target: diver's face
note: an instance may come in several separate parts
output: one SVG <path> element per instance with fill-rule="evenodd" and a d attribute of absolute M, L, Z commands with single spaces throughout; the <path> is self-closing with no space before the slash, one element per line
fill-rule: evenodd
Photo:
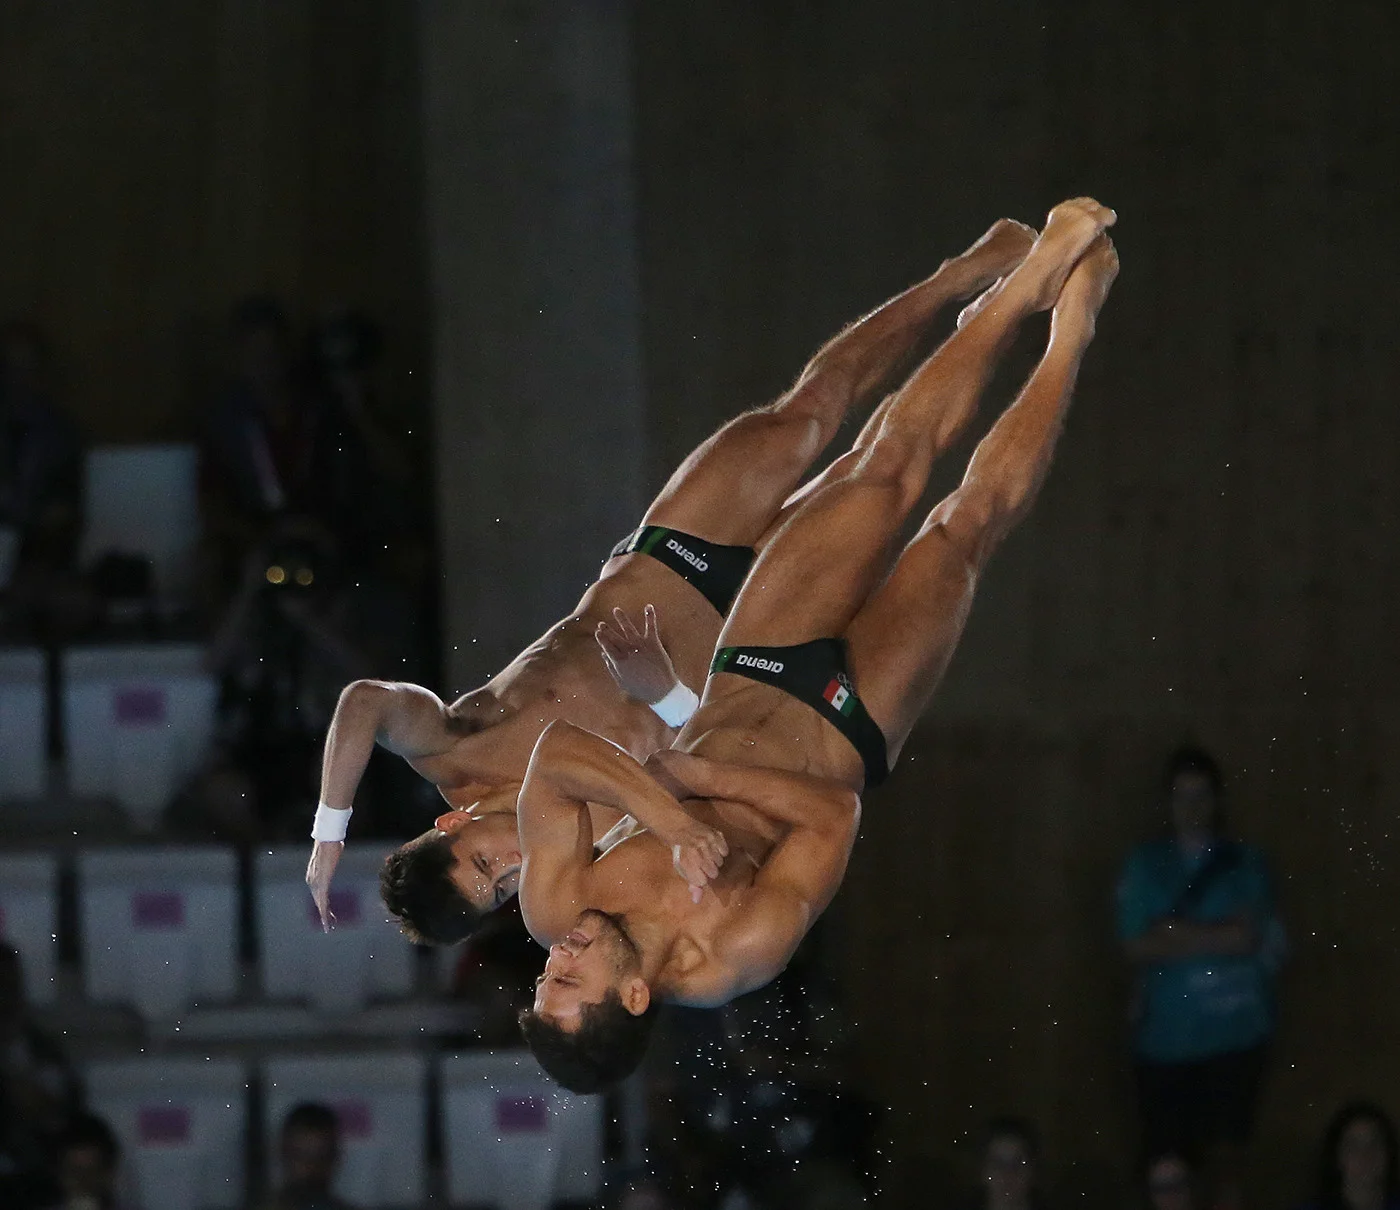
<path fill-rule="evenodd" d="M 521 861 L 516 814 L 500 812 L 474 816 L 465 811 L 449 811 L 437 819 L 434 828 L 451 836 L 451 849 L 456 861 L 450 873 L 451 880 L 462 895 L 480 911 L 490 911 L 499 906 L 518 891 Z"/>
<path fill-rule="evenodd" d="M 561 941 L 550 948 L 544 970 L 536 984 L 534 1012 L 567 1033 L 576 1032 L 581 1025 L 583 1008 L 602 1001 L 610 990 L 616 990 L 627 1010 L 639 1016 L 649 1004 L 649 993 L 638 972 L 639 964 L 635 950 L 606 915 L 590 909 L 581 914 L 573 930 Z"/>

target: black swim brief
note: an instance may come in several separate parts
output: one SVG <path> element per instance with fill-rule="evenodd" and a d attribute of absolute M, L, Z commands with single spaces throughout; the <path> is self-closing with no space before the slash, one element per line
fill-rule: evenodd
<path fill-rule="evenodd" d="M 768 647 L 748 646 L 718 648 L 710 672 L 727 672 L 779 688 L 815 710 L 845 736 L 863 759 L 866 787 L 874 787 L 886 779 L 889 773 L 886 737 L 859 698 L 847 670 L 847 646 L 844 639 L 824 638 L 796 645 Z"/>
<path fill-rule="evenodd" d="M 727 615 L 755 557 L 752 547 L 716 544 L 678 530 L 645 524 L 620 542 L 611 552 L 612 556 L 635 553 L 648 555 L 673 570 L 702 593 L 722 617 Z"/>

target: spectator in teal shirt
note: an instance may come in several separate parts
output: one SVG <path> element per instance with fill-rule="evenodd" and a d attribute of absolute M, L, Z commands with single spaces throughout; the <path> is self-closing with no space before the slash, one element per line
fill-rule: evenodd
<path fill-rule="evenodd" d="M 1282 953 L 1282 933 L 1275 914 L 1266 866 L 1258 850 L 1224 836 L 1221 774 L 1213 758 L 1197 748 L 1183 748 L 1169 759 L 1163 779 L 1170 806 L 1171 836 L 1139 846 L 1128 858 L 1118 888 L 1118 932 L 1126 954 L 1137 970 L 1134 1041 L 1145 1154 L 1176 1152 L 1202 1164 L 1214 1187 L 1213 1205 L 1237 1203 L 1239 1154 L 1250 1133 L 1267 1048 L 1275 1023 L 1273 977 Z"/>

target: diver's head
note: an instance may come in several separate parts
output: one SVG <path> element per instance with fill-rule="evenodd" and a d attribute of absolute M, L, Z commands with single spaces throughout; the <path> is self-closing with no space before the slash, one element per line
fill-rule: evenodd
<path fill-rule="evenodd" d="M 657 1006 L 641 970 L 641 954 L 619 918 L 595 909 L 586 909 L 565 939 L 551 947 L 543 974 L 538 979 L 534 1007 L 521 1013 L 520 1025 L 528 1045 L 545 1070 L 564 1087 L 576 1093 L 595 1093 L 622 1080 L 636 1068 L 645 1053 Z"/>
<path fill-rule="evenodd" d="M 416 942 L 434 944 L 452 944 L 469 936 L 483 915 L 499 906 L 518 890 L 521 857 L 514 810 L 477 813 L 454 809 L 437 818 L 433 829 L 400 847 L 387 859 L 381 873 L 381 894 L 386 907 L 400 922 L 403 932 Z"/>

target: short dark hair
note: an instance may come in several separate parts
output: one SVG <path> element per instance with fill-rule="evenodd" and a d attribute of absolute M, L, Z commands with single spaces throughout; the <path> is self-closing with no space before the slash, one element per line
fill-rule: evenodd
<path fill-rule="evenodd" d="M 403 845 L 386 859 L 380 874 L 381 897 L 388 911 L 399 920 L 401 931 L 412 941 L 420 944 L 447 945 L 462 941 L 474 931 L 484 915 L 457 888 L 449 876 L 457 860 L 451 849 L 451 836 L 433 830 Z"/>
<path fill-rule="evenodd" d="M 1178 777 L 1184 775 L 1194 775 L 1203 777 L 1208 780 L 1216 797 L 1220 797 L 1224 790 L 1224 779 L 1219 766 L 1213 756 L 1202 748 L 1194 745 L 1179 746 L 1169 757 L 1163 769 L 1163 789 L 1170 791 Z"/>
<path fill-rule="evenodd" d="M 518 1018 L 522 1033 L 529 1048 L 546 1072 L 565 1089 L 578 1094 L 592 1094 L 613 1086 L 634 1071 L 644 1057 L 659 1005 L 654 999 L 642 1014 L 632 1014 L 624 1006 L 616 989 L 610 989 L 603 1000 L 582 1008 L 580 1027 L 576 1032 L 567 1033 L 530 1009 L 522 1010 Z"/>
<path fill-rule="evenodd" d="M 1373 1121 L 1381 1132 L 1387 1152 L 1384 1187 L 1387 1200 L 1400 1197 L 1400 1148 L 1395 1125 L 1382 1107 L 1370 1101 L 1356 1100 L 1343 1105 L 1329 1121 L 1319 1159 L 1318 1202 L 1326 1210 L 1341 1210 L 1346 1204 L 1342 1191 L 1342 1175 L 1337 1155 L 1343 1135 L 1357 1121 Z"/>
<path fill-rule="evenodd" d="M 324 1104 L 313 1102 L 301 1102 L 288 1111 L 283 1120 L 281 1130 L 284 1135 L 293 1130 L 313 1131 L 338 1135 L 339 1131 L 338 1119 L 334 1110 Z"/>
<path fill-rule="evenodd" d="M 114 1132 L 105 1120 L 91 1113 L 80 1113 L 72 1118 L 59 1137 L 58 1141 L 60 1153 L 79 1148 L 93 1148 L 101 1152 L 108 1167 L 114 1169 L 120 1160 L 120 1145 Z"/>

